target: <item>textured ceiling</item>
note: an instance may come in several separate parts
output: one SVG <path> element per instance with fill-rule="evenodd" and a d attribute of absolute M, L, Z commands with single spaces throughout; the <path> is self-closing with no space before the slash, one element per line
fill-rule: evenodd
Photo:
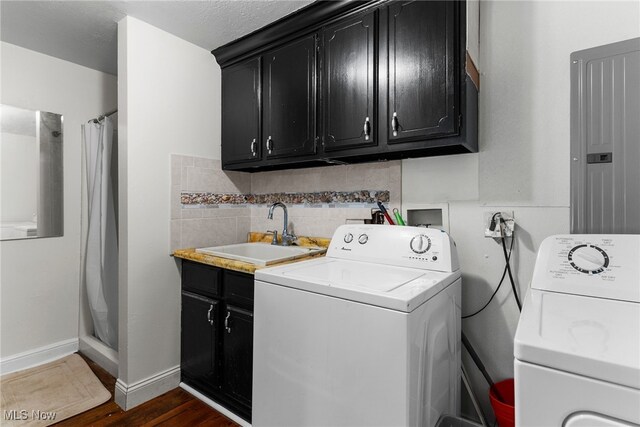
<path fill-rule="evenodd" d="M 11 1 L 1 0 L 0 5 L 0 40 L 112 74 L 117 74 L 117 22 L 128 14 L 206 49 L 211 50 L 260 28 L 308 4 L 312 0 L 283 1 L 265 0 L 244 1 L 238 0 L 184 1 Z"/>

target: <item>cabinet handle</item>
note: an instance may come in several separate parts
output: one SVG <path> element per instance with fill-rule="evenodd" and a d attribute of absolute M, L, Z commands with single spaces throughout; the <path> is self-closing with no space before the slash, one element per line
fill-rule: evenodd
<path fill-rule="evenodd" d="M 391 122 L 392 132 L 393 130 L 393 136 L 397 136 L 398 134 L 398 130 L 399 124 L 396 111 L 395 113 L 394 111 L 393 116 Z"/>
<path fill-rule="evenodd" d="M 269 155 L 270 154 L 272 153 L 273 143 L 271 136 L 269 136 L 266 142 L 266 147 Z"/>
<path fill-rule="evenodd" d="M 251 143 L 250 148 L 251 146 L 251 150 L 252 156 L 256 156 L 257 154 L 257 143 L 255 138 L 254 138 Z"/>
<path fill-rule="evenodd" d="M 369 140 L 370 139 L 371 127 L 369 117 L 366 117 L 365 120 L 363 129 L 364 131 L 364 136 L 365 140 Z"/>
<path fill-rule="evenodd" d="M 212 324 L 213 326 L 214 322 L 212 318 L 211 319 L 211 314 L 214 307 L 212 303 L 207 313 L 207 319 L 211 326 Z"/>
<path fill-rule="evenodd" d="M 224 325 L 227 332 L 227 333 L 231 333 L 231 329 L 229 325 L 229 320 L 231 313 L 229 312 L 227 312 L 227 316 L 226 314 Z"/>

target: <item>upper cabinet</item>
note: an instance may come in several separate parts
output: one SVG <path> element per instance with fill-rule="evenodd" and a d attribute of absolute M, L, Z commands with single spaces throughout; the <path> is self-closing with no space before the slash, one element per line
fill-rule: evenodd
<path fill-rule="evenodd" d="M 477 151 L 477 71 L 466 53 L 467 6 L 465 1 L 379 1 L 317 1 L 295 13 L 252 34 L 213 51 L 222 68 L 223 102 L 222 109 L 223 169 L 251 171 L 413 157 L 473 152 Z"/>
<path fill-rule="evenodd" d="M 261 159 L 261 122 L 260 99 L 261 94 L 260 79 L 260 58 L 258 57 L 222 69 L 222 160 L 224 165 L 229 165 L 254 161 Z"/>
<path fill-rule="evenodd" d="M 314 154 L 316 141 L 316 54 L 318 42 L 318 34 L 310 34 L 264 54 L 263 91 L 263 127 L 264 147 L 267 159 Z"/>
<path fill-rule="evenodd" d="M 388 8 L 388 110 L 389 116 L 385 118 L 390 123 L 386 137 L 389 144 L 426 139 L 456 134 L 458 130 L 459 93 L 456 82 L 455 25 L 455 3 L 450 1 L 439 2 L 433 1 L 409 1 L 390 4 Z"/>
<path fill-rule="evenodd" d="M 323 65 L 322 69 L 324 120 L 323 144 L 325 151 L 329 151 L 364 146 L 374 145 L 378 142 L 375 133 L 375 95 L 376 85 L 374 77 L 374 70 L 376 57 L 375 42 L 375 10 L 365 14 L 342 20 L 325 28 L 323 32 Z"/>

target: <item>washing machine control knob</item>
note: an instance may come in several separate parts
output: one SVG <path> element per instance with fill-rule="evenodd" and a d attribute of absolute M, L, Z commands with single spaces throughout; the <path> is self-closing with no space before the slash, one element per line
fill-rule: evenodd
<path fill-rule="evenodd" d="M 571 266 L 579 272 L 587 274 L 598 274 L 604 271 L 609 266 L 609 258 L 606 252 L 602 249 L 596 246 L 588 244 L 582 244 L 571 249 L 568 254 L 568 259 Z"/>
<path fill-rule="evenodd" d="M 364 244 L 367 243 L 368 239 L 368 235 L 366 234 L 362 234 L 358 237 L 358 241 L 360 244 Z"/>
<path fill-rule="evenodd" d="M 345 243 L 349 243 L 353 241 L 353 237 L 354 237 L 352 233 L 347 233 L 344 237 L 344 241 Z"/>
<path fill-rule="evenodd" d="M 428 251 L 431 246 L 431 240 L 427 235 L 421 234 L 413 237 L 410 242 L 410 247 L 413 252 L 418 254 L 422 254 Z"/>

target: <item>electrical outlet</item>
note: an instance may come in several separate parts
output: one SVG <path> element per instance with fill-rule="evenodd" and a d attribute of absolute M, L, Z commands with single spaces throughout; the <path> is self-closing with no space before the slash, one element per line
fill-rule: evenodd
<path fill-rule="evenodd" d="M 513 233 L 515 225 L 514 214 L 513 211 L 504 212 L 506 211 L 496 212 L 484 212 L 484 227 L 485 237 L 494 238 L 511 237 Z M 501 226 L 498 214 L 504 219 L 505 223 L 503 227 Z M 492 222 L 495 214 L 495 226 L 493 230 L 491 230 Z"/>

